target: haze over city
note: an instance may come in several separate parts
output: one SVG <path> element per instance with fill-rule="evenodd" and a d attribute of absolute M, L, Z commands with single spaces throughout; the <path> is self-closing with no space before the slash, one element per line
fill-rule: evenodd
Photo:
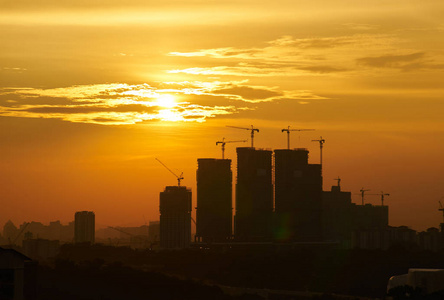
<path fill-rule="evenodd" d="M 185 174 L 182 184 L 195 190 L 197 158 L 221 158 L 221 148 L 215 144 L 224 137 L 228 140 L 249 140 L 249 132 L 226 126 L 257 127 L 261 131 L 255 135 L 255 146 L 259 148 L 286 149 L 288 140 L 283 128 L 312 128 L 316 131 L 292 132 L 291 147 L 310 149 L 309 163 L 319 163 L 319 144 L 311 141 L 321 136 L 326 140 L 323 155 L 324 190 L 329 190 L 339 175 L 343 191 L 352 191 L 353 202 L 360 203 L 359 190 L 363 187 L 374 193 L 391 193 L 384 203 L 390 206 L 390 226 L 406 225 L 418 230 L 435 227 L 442 221 L 438 201 L 444 196 L 442 155 L 444 148 L 442 112 L 444 108 L 442 83 L 444 30 L 442 1 L 390 1 L 378 2 L 334 1 L 160 1 L 55 1 L 0 1 L 0 169 L 2 210 L 0 224 L 11 220 L 16 224 L 33 220 L 47 223 L 56 220 L 71 222 L 75 211 L 95 211 L 97 226 L 136 226 L 159 218 L 159 194 L 166 185 L 176 185 L 176 180 L 155 158 L 159 159 L 175 172 Z M 249 143 L 227 145 L 225 157 L 236 160 L 235 148 Z M 379 196 L 367 196 L 367 203 L 380 204 Z"/>

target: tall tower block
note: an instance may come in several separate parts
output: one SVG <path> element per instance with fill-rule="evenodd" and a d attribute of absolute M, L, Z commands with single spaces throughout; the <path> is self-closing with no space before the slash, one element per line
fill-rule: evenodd
<path fill-rule="evenodd" d="M 95 240 L 95 216 L 94 212 L 90 211 L 81 211 L 75 213 L 75 230 L 74 235 L 75 243 L 88 243 L 93 244 Z"/>
<path fill-rule="evenodd" d="M 247 147 L 239 147 L 237 150 L 237 172 L 236 195 L 235 236 L 236 240 L 249 241 L 263 241 L 270 240 L 272 236 L 273 195 L 272 174 L 272 151 L 268 150 L 264 150 Z"/>
<path fill-rule="evenodd" d="M 322 184 L 321 165 L 317 164 L 308 164 L 308 149 L 298 148 L 300 149 L 287 149 L 275 150 L 275 209 L 276 217 L 275 238 L 279 240 L 294 241 L 319 241 L 322 237 L 321 211 L 322 197 Z"/>
<path fill-rule="evenodd" d="M 191 190 L 186 188 L 185 186 L 167 186 L 164 191 L 160 193 L 160 247 L 167 249 L 180 249 L 189 247 L 191 240 L 191 219 L 192 199 Z"/>
<path fill-rule="evenodd" d="M 221 242 L 226 241 L 231 238 L 232 234 L 232 181 L 231 160 L 225 159 L 212 159 L 198 159 L 197 180 L 197 196 L 196 225 L 196 238 L 204 242 Z"/>

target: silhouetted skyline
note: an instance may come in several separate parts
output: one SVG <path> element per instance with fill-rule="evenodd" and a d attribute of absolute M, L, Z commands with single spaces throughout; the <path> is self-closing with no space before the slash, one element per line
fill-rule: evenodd
<path fill-rule="evenodd" d="M 16 225 L 33 219 L 45 223 L 58 219 L 65 224 L 72 220 L 72 212 L 84 210 L 97 212 L 97 227 L 141 225 L 145 220 L 158 220 L 158 192 L 175 181 L 153 158 L 158 157 L 174 171 L 184 172 L 183 184 L 196 191 L 195 166 L 197 157 L 220 157 L 221 150 L 216 141 L 249 141 L 244 144 L 227 144 L 225 155 L 236 166 L 235 146 L 251 146 L 250 132 L 227 127 L 255 128 L 254 147 L 286 150 L 288 139 L 284 128 L 316 130 L 291 133 L 290 148 L 308 148 L 314 165 L 320 162 L 319 144 L 311 141 L 324 138 L 323 159 L 324 189 L 328 189 L 340 175 L 344 190 L 352 192 L 352 203 L 359 203 L 359 190 L 363 187 L 373 193 L 390 193 L 385 200 L 390 207 L 390 221 L 395 226 L 408 225 L 417 230 L 424 230 L 441 222 L 438 201 L 444 195 L 442 154 L 444 150 L 442 89 L 443 43 L 438 37 L 442 34 L 442 1 L 410 1 L 388 0 L 382 3 L 341 0 L 289 1 L 169 1 L 118 1 L 84 2 L 47 0 L 43 2 L 21 1 L 3 1 L 0 5 L 1 32 L 0 67 L 0 199 L 4 205 L 0 214 L 0 225 L 11 219 Z M 367 195 L 366 202 L 378 205 L 381 197 Z M 198 201 L 193 192 L 193 208 Z"/>

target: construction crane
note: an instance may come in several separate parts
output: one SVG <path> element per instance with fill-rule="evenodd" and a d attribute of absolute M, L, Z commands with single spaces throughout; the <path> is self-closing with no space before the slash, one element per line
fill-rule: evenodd
<path fill-rule="evenodd" d="M 370 189 L 365 189 L 362 187 L 360 191 L 361 198 L 362 202 L 362 205 L 364 205 L 364 198 L 365 192 L 370 191 Z"/>
<path fill-rule="evenodd" d="M 333 180 L 336 180 L 337 181 L 337 185 L 340 189 L 340 185 L 341 179 L 339 176 Z"/>
<path fill-rule="evenodd" d="M 216 142 L 216 146 L 220 144 L 221 144 L 222 154 L 222 159 L 224 159 L 225 145 L 227 143 L 234 143 L 243 142 L 247 142 L 247 140 L 231 141 L 225 141 L 225 138 L 223 138 L 222 141 L 218 141 Z"/>
<path fill-rule="evenodd" d="M 316 129 L 290 129 L 290 126 L 287 127 L 289 128 L 283 129 L 282 128 L 281 132 L 287 132 L 287 148 L 290 149 L 290 132 L 293 131 L 312 131 Z"/>
<path fill-rule="evenodd" d="M 116 227 L 108 226 L 108 228 L 112 229 L 125 234 L 132 237 L 135 235 L 130 233 L 129 233 L 121 229 Z"/>
<path fill-rule="evenodd" d="M 314 142 L 319 142 L 320 146 L 320 164 L 322 167 L 323 158 L 322 154 L 323 150 L 323 144 L 325 143 L 325 139 L 322 138 L 322 135 L 319 140 L 311 140 Z"/>
<path fill-rule="evenodd" d="M 130 244 L 131 242 L 131 237 L 136 243 L 138 239 L 139 240 L 145 249 L 147 242 L 148 244 L 149 238 L 148 236 L 140 235 L 136 235 L 125 231 L 117 227 L 108 226 L 108 228 L 112 229 L 125 234 L 129 236 L 130 236 Z"/>
<path fill-rule="evenodd" d="M 10 242 L 10 246 L 12 247 L 22 234 L 24 231 L 30 224 L 29 222 L 25 222 L 25 223 L 20 231 L 16 236 L 12 242 Z"/>
<path fill-rule="evenodd" d="M 251 128 L 246 128 L 234 126 L 225 126 L 227 127 L 239 129 L 247 130 L 251 131 L 251 146 L 253 149 L 254 145 L 254 132 L 259 132 L 259 129 L 253 127 L 255 126 L 251 125 Z"/>
<path fill-rule="evenodd" d="M 443 225 L 444 223 L 444 208 L 440 200 L 438 201 L 439 203 L 440 208 L 438 210 L 443 212 Z"/>
<path fill-rule="evenodd" d="M 381 191 L 381 193 L 379 194 L 374 194 L 377 195 L 381 196 L 381 206 L 384 206 L 384 197 L 386 196 L 390 196 L 390 194 L 386 193 L 385 193 Z"/>
<path fill-rule="evenodd" d="M 381 193 L 373 194 L 368 194 L 366 195 L 371 195 L 380 196 L 381 198 L 381 206 L 385 205 L 384 204 L 384 200 L 385 196 L 390 196 L 390 194 L 382 192 Z"/>
<path fill-rule="evenodd" d="M 154 158 L 161 164 L 170 172 L 176 177 L 178 182 L 178 186 L 180 187 L 180 183 L 182 179 L 184 179 L 183 175 L 183 171 L 180 175 L 178 175 L 171 170 L 163 163 L 157 158 Z"/>

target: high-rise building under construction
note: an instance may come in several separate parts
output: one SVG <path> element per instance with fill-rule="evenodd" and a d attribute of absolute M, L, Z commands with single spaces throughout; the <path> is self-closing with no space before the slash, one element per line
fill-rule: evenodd
<path fill-rule="evenodd" d="M 340 179 L 338 179 L 338 185 L 332 186 L 330 191 L 323 191 L 322 213 L 323 233 L 323 237 L 325 241 L 333 241 L 340 242 L 343 246 L 350 245 L 353 227 L 353 210 L 354 204 L 352 204 L 351 196 L 351 192 L 343 191 L 341 190 Z"/>
<path fill-rule="evenodd" d="M 160 247 L 166 249 L 177 249 L 186 248 L 190 245 L 191 239 L 191 221 L 192 199 L 191 190 L 183 186 L 167 186 L 164 191 L 160 193 Z"/>
<path fill-rule="evenodd" d="M 276 239 L 284 241 L 301 241 L 306 242 L 322 240 L 321 206 L 322 202 L 322 184 L 321 165 L 308 163 L 308 149 L 298 148 L 300 149 L 286 149 L 274 150 L 275 158 L 275 206 L 276 222 L 274 227 Z"/>
<path fill-rule="evenodd" d="M 237 150 L 237 171 L 236 194 L 235 234 L 236 240 L 245 241 L 265 241 L 271 239 L 272 235 L 273 197 L 272 170 L 272 150 L 267 150 L 257 149 L 250 147 L 239 147 Z"/>
<path fill-rule="evenodd" d="M 231 160 L 227 159 L 212 159 L 198 159 L 198 167 L 196 176 L 197 180 L 197 198 L 196 221 L 196 239 L 203 242 L 222 242 L 231 239 L 232 235 L 232 181 Z"/>

